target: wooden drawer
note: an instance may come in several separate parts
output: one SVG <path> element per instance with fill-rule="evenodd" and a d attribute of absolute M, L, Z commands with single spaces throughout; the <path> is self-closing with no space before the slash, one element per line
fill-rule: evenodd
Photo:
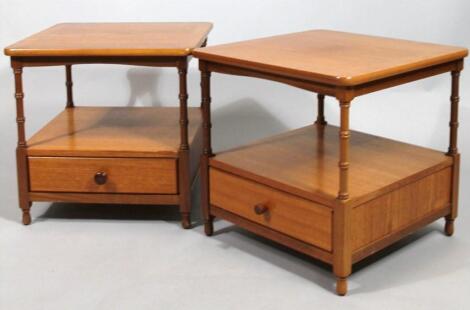
<path fill-rule="evenodd" d="M 132 193 L 173 194 L 177 193 L 177 164 L 175 159 L 159 158 L 88 158 L 66 157 L 29 157 L 30 191 L 53 192 L 77 192 L 116 193 Z"/>
<path fill-rule="evenodd" d="M 276 190 L 260 184 L 219 170 L 214 168 L 210 168 L 210 198 L 211 204 L 282 233 L 329 251 L 332 249 L 331 235 L 332 227 L 332 209 L 290 194 Z"/>

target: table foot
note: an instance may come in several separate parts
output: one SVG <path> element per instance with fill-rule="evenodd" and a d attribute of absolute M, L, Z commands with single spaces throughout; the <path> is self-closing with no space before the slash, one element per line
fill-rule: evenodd
<path fill-rule="evenodd" d="M 24 225 L 28 225 L 31 224 L 31 219 L 30 210 L 28 209 L 22 209 L 22 222 Z"/>
<path fill-rule="evenodd" d="M 454 233 L 454 219 L 450 219 L 446 218 L 445 227 L 445 234 L 448 236 L 452 236 Z"/>
<path fill-rule="evenodd" d="M 336 284 L 336 292 L 339 296 L 343 296 L 346 295 L 348 289 L 347 282 L 347 278 L 345 277 L 337 277 Z"/>
<path fill-rule="evenodd" d="M 191 228 L 191 224 L 190 215 L 189 213 L 181 213 L 181 218 L 182 216 L 181 223 L 182 227 L 185 229 L 189 229 Z"/>
<path fill-rule="evenodd" d="M 214 231 L 213 223 L 213 219 L 211 219 L 206 221 L 205 221 L 204 225 L 204 229 L 206 236 L 212 236 Z"/>

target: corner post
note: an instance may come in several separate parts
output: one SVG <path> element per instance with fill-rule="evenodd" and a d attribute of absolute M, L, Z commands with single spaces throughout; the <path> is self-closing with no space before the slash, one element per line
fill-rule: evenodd
<path fill-rule="evenodd" d="M 447 236 L 452 236 L 454 232 L 454 222 L 457 216 L 458 210 L 459 175 L 460 157 L 457 146 L 457 138 L 459 122 L 458 121 L 459 97 L 459 84 L 460 72 L 463 68 L 461 63 L 458 68 L 451 72 L 451 95 L 450 97 L 451 107 L 449 127 L 450 127 L 449 144 L 447 155 L 453 158 L 452 174 L 451 197 L 451 209 L 449 214 L 445 218 L 446 221 L 445 226 L 445 232 Z"/>
<path fill-rule="evenodd" d="M 348 178 L 349 168 L 349 140 L 350 136 L 349 125 L 349 117 L 350 99 L 340 98 L 340 127 L 339 136 L 340 140 L 339 157 L 339 189 L 337 199 L 338 202 L 333 211 L 333 271 L 336 277 L 336 290 L 337 294 L 342 296 L 347 293 L 347 277 L 351 274 L 352 268 L 351 229 L 351 208 L 347 201 L 349 198 L 349 182 Z"/>
<path fill-rule="evenodd" d="M 180 61 L 178 62 L 177 66 L 179 78 L 179 102 L 180 114 L 179 118 L 180 128 L 180 141 L 178 166 L 179 176 L 179 197 L 180 211 L 182 219 L 182 227 L 188 230 L 191 226 L 190 215 L 191 205 L 190 200 L 191 196 L 190 191 L 190 175 L 188 129 L 188 107 L 187 102 L 188 98 L 187 89 L 187 72 L 188 62 L 186 56 Z"/>
<path fill-rule="evenodd" d="M 65 82 L 66 87 L 67 99 L 66 106 L 67 108 L 71 108 L 74 107 L 73 98 L 73 96 L 72 87 L 73 89 L 72 73 L 71 65 L 67 65 L 65 66 L 66 70 L 66 84 Z"/>
<path fill-rule="evenodd" d="M 203 123 L 203 151 L 201 157 L 200 169 L 201 181 L 201 206 L 204 222 L 205 234 L 210 237 L 213 233 L 213 220 L 214 218 L 210 213 L 209 178 L 209 158 L 213 156 L 211 142 L 211 120 L 210 109 L 211 111 L 210 82 L 211 73 L 207 68 L 207 63 L 201 60 L 199 62 L 199 67 L 201 74 L 201 103 Z"/>
<path fill-rule="evenodd" d="M 25 130 L 24 101 L 23 83 L 22 80 L 23 66 L 21 62 L 15 61 L 12 60 L 11 65 L 14 73 L 15 87 L 16 111 L 16 118 L 18 139 L 16 151 L 17 171 L 18 185 L 19 205 L 22 210 L 22 221 L 24 225 L 29 225 L 31 222 L 31 218 L 30 211 L 31 203 L 29 200 L 29 193 L 27 162 L 27 146 Z"/>

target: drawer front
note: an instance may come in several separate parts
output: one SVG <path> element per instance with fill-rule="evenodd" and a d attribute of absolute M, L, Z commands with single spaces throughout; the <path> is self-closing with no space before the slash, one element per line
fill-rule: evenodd
<path fill-rule="evenodd" d="M 299 197 L 282 192 L 249 180 L 230 174 L 226 173 L 214 168 L 210 168 L 210 198 L 211 204 L 262 225 L 295 238 L 329 251 L 332 249 L 332 210 L 325 206 L 317 204 Z"/>
<path fill-rule="evenodd" d="M 175 159 L 159 158 L 84 158 L 62 157 L 29 157 L 30 191 L 53 192 L 77 192 L 116 193 L 132 193 L 173 194 L 177 193 L 177 165 Z"/>

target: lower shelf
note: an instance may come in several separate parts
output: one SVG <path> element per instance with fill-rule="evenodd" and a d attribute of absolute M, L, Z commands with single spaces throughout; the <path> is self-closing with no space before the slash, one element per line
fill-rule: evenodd
<path fill-rule="evenodd" d="M 314 201 L 334 207 L 339 188 L 339 170 L 338 166 L 339 156 L 339 128 L 332 126 L 319 126 L 311 125 L 259 141 L 245 146 L 219 153 L 210 159 L 210 166 L 283 191 Z M 349 158 L 349 204 L 360 204 L 452 165 L 452 157 L 448 156 L 441 152 L 359 132 L 351 131 Z"/>
<path fill-rule="evenodd" d="M 27 149 L 28 188 L 30 201 L 49 201 L 103 203 L 173 204 L 189 205 L 190 184 L 197 174 L 202 145 L 201 113 L 199 108 L 188 108 L 188 136 L 189 152 L 180 150 L 181 139 L 180 116 L 180 109 L 176 107 L 76 107 L 65 109 L 28 140 Z"/>
<path fill-rule="evenodd" d="M 353 262 L 359 261 L 433 221 L 450 213 L 454 166 L 453 158 L 436 151 L 356 132 L 352 133 L 350 155 L 350 177 L 351 199 L 340 203 L 336 198 L 338 186 L 338 129 L 334 127 L 309 126 L 216 155 L 210 159 L 209 175 L 210 213 L 238 224 L 254 232 L 327 262 L 336 251 L 344 251 L 335 247 L 335 233 L 347 227 L 347 247 Z"/>

